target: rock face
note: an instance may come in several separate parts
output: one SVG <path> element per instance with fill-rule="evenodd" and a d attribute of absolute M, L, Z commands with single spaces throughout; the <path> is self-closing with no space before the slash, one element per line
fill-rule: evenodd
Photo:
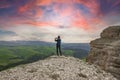
<path fill-rule="evenodd" d="M 119 79 L 120 79 L 120 26 L 111 26 L 104 30 L 103 31 L 101 34 L 101 38 L 97 39 L 93 41 L 91 41 L 90 45 L 91 47 L 90 54 L 87 59 L 87 60 L 89 63 L 93 63 L 98 65 L 103 69 L 111 73 L 116 77 Z"/>
<path fill-rule="evenodd" d="M 71 57 L 66 57 L 62 56 L 60 57 L 54 56 L 52 56 L 44 60 L 42 60 L 32 63 L 24 65 L 21 65 L 17 67 L 0 72 L 0 80 L 118 80 L 111 75 L 111 74 L 106 72 L 102 70 L 97 66 L 93 65 L 89 65 L 89 64 L 82 61 L 78 59 Z"/>

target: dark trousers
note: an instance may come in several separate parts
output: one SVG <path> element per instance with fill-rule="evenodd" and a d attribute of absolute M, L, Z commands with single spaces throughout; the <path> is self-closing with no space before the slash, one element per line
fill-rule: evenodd
<path fill-rule="evenodd" d="M 61 45 L 56 45 L 56 50 L 58 57 L 59 55 L 62 56 L 61 47 Z"/>

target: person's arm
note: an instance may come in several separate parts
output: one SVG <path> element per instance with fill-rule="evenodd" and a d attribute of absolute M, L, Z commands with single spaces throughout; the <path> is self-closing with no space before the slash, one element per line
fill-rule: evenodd
<path fill-rule="evenodd" d="M 57 37 L 56 39 L 55 37 L 55 41 L 58 41 Z"/>

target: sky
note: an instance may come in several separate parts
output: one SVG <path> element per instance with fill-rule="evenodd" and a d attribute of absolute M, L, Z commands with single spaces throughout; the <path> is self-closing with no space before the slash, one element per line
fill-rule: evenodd
<path fill-rule="evenodd" d="M 120 25 L 120 0 L 0 0 L 0 41 L 15 41 L 19 40 L 32 41 L 39 41 L 54 42 L 54 38 L 60 35 L 62 39 L 62 42 L 69 43 L 89 43 L 90 41 L 100 37 L 100 33 L 101 33 L 103 29 L 107 28 L 108 26 L 119 25 Z"/>

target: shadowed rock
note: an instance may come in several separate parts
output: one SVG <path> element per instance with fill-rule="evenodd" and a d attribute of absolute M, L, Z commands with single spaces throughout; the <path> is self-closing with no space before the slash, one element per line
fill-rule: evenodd
<path fill-rule="evenodd" d="M 104 30 L 103 31 L 101 34 L 101 38 L 97 39 L 93 41 L 92 40 L 90 44 L 91 48 L 90 53 L 87 59 L 87 60 L 89 63 L 93 63 L 98 65 L 103 69 L 111 73 L 116 77 L 119 79 L 120 79 L 120 26 L 111 26 Z"/>

